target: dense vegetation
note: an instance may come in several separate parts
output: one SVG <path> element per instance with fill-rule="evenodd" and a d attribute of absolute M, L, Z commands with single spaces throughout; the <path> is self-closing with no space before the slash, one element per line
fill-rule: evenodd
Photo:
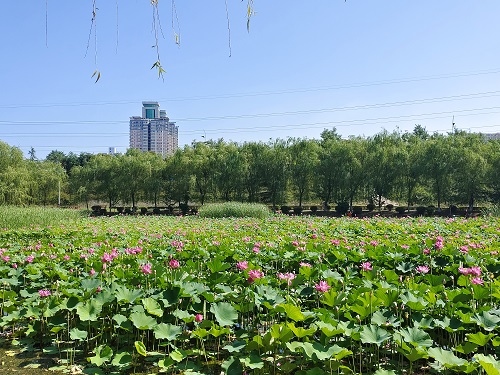
<path fill-rule="evenodd" d="M 330 219 L 278 216 L 267 219 L 206 219 L 195 217 L 115 216 L 111 218 L 82 219 L 57 226 L 0 231 L 0 344 L 26 351 L 41 351 L 58 359 L 55 368 L 90 374 L 124 374 L 137 370 L 148 373 L 191 374 L 303 374 L 366 374 L 445 373 L 498 374 L 500 370 L 500 297 L 499 220 L 491 217 L 471 219 L 410 218 L 394 219 Z"/>
<path fill-rule="evenodd" d="M 242 144 L 220 141 L 194 142 L 165 159 L 157 155 L 131 150 L 122 155 L 78 155 L 52 151 L 44 161 L 24 160 L 20 150 L 0 142 L 0 204 L 57 204 L 60 183 L 63 204 L 100 201 L 110 206 L 137 206 L 138 202 L 158 206 L 191 202 L 202 205 L 206 202 L 235 201 L 264 203 L 275 206 L 286 204 L 301 206 L 305 200 L 320 206 L 325 202 L 329 204 L 363 202 L 382 206 L 385 200 L 396 201 L 406 205 L 464 205 L 472 208 L 478 201 L 498 203 L 500 196 L 500 142 L 486 140 L 478 134 L 455 132 L 447 135 L 429 134 L 420 125 L 411 133 L 381 132 L 371 137 L 340 138 L 335 130 L 325 130 L 319 140 L 298 139 L 278 140 L 267 143 L 251 142 Z"/>

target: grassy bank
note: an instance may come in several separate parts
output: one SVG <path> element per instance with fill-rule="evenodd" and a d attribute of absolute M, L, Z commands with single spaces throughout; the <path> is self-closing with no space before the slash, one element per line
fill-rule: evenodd
<path fill-rule="evenodd" d="M 0 229 L 15 229 L 33 226 L 48 226 L 61 224 L 70 221 L 76 220 L 81 218 L 85 215 L 84 211 L 73 209 L 46 207 L 26 207 L 4 206 L 0 206 Z"/>

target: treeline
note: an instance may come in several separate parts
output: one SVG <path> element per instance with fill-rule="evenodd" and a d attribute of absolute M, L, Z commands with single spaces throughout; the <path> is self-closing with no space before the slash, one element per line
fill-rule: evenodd
<path fill-rule="evenodd" d="M 303 202 L 316 202 L 316 205 L 360 202 L 373 203 L 381 207 L 387 199 L 410 205 L 465 205 L 471 208 L 479 202 L 499 203 L 500 197 L 500 141 L 487 140 L 481 135 L 457 131 L 446 135 L 429 133 L 418 124 L 412 132 L 381 132 L 371 137 L 353 137 L 342 140 L 335 130 L 325 130 L 319 140 L 297 139 L 277 140 L 266 143 L 260 142 L 236 143 L 222 141 L 194 142 L 166 158 L 154 154 L 131 150 L 119 155 L 97 154 L 65 154 L 59 151 L 52 151 L 45 160 L 24 159 L 19 149 L 0 142 L 0 204 L 56 204 L 61 197 L 64 205 L 100 201 L 112 206 L 135 206 L 141 201 L 156 206 L 194 202 L 201 205 L 206 202 L 229 201 L 263 202 L 277 207 L 283 204 L 302 206 Z"/>

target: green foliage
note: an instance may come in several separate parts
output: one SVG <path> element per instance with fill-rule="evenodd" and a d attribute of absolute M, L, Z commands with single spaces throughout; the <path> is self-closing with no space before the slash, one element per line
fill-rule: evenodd
<path fill-rule="evenodd" d="M 497 374 L 500 316 L 498 309 L 500 294 L 498 251 L 498 218 L 488 217 L 465 220 L 430 218 L 364 219 L 271 216 L 267 219 L 241 218 L 218 220 L 194 217 L 117 216 L 109 219 L 93 218 L 65 222 L 64 226 L 0 230 L 0 328 L 7 333 L 2 343 L 24 346 L 43 345 L 46 354 L 52 353 L 68 364 L 68 372 L 76 365 L 84 367 L 84 373 L 149 373 L 158 370 L 172 374 L 235 373 L 249 372 L 259 375 L 274 373 L 415 373 L 417 368 L 430 367 L 440 372 Z M 465 243 L 468 247 L 467 253 L 459 252 Z M 473 270 L 475 274 L 463 274 L 465 269 Z"/>
<path fill-rule="evenodd" d="M 86 215 L 86 213 L 82 211 L 73 209 L 53 208 L 47 207 L 26 207 L 4 206 L 0 206 L 0 228 L 15 229 L 33 226 L 39 226 L 43 227 L 59 225 L 70 223 L 80 219 Z"/>
<path fill-rule="evenodd" d="M 251 203 L 229 202 L 223 203 L 207 204 L 199 208 L 199 216 L 207 218 L 217 218 L 240 217 L 250 217 L 263 219 L 269 217 L 271 214 L 267 206 L 261 204 Z"/>

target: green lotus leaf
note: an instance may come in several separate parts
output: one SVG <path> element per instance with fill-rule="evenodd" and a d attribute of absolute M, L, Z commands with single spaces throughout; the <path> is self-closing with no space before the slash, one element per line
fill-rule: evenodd
<path fill-rule="evenodd" d="M 467 361 L 456 356 L 453 352 L 448 350 L 444 350 L 440 348 L 433 347 L 428 349 L 428 353 L 430 357 L 434 358 L 437 362 L 441 363 L 443 366 L 451 368 L 453 367 L 466 365 Z"/>
<path fill-rule="evenodd" d="M 230 332 L 229 328 L 225 327 L 220 328 L 214 325 L 214 326 L 210 327 L 212 328 L 207 332 L 211 335 L 215 337 L 218 337 L 224 334 L 229 334 Z"/>
<path fill-rule="evenodd" d="M 371 319 L 371 323 L 380 326 L 387 326 L 398 327 L 402 324 L 401 323 L 397 315 L 391 311 L 389 310 L 378 310 L 372 315 Z"/>
<path fill-rule="evenodd" d="M 264 363 L 261 358 L 258 354 L 253 353 L 246 357 L 240 358 L 240 359 L 247 368 L 254 369 L 261 369 L 264 365 Z"/>
<path fill-rule="evenodd" d="M 223 370 L 224 369 L 226 374 L 229 375 L 241 375 L 243 372 L 243 368 L 239 359 L 232 357 L 231 357 L 224 361 L 221 366 Z"/>
<path fill-rule="evenodd" d="M 86 291 L 95 291 L 100 284 L 101 284 L 101 281 L 98 279 L 82 279 L 81 282 L 81 287 Z"/>
<path fill-rule="evenodd" d="M 433 345 L 433 341 L 428 333 L 416 327 L 408 327 L 402 329 L 396 332 L 403 338 L 403 340 L 411 344 L 416 347 L 430 347 Z"/>
<path fill-rule="evenodd" d="M 407 305 L 410 309 L 417 311 L 424 310 L 428 303 L 424 298 L 415 296 L 415 295 L 410 292 L 406 292 L 408 293 L 401 295 L 401 299 L 403 303 L 403 304 Z"/>
<path fill-rule="evenodd" d="M 111 363 L 112 365 L 120 368 L 125 369 L 131 366 L 132 364 L 133 358 L 131 353 L 126 351 L 121 351 L 115 355 Z"/>
<path fill-rule="evenodd" d="M 496 315 L 494 315 L 486 311 L 484 311 L 478 314 L 474 314 L 471 318 L 472 321 L 476 322 L 479 326 L 483 327 L 486 331 L 492 331 L 498 329 L 498 324 L 500 321 L 500 317 Z"/>
<path fill-rule="evenodd" d="M 489 355 L 487 356 L 483 354 L 477 354 L 473 357 L 480 363 L 481 366 L 485 371 L 487 375 L 500 375 L 500 362 L 496 360 L 493 356 Z"/>
<path fill-rule="evenodd" d="M 135 348 L 139 355 L 146 357 L 147 355 L 147 351 L 145 346 L 143 342 L 139 341 L 135 341 L 134 344 Z"/>
<path fill-rule="evenodd" d="M 384 342 L 388 340 L 391 336 L 387 331 L 377 326 L 373 325 L 365 325 L 362 329 L 360 334 L 361 342 L 371 344 L 376 344 L 379 346 Z"/>
<path fill-rule="evenodd" d="M 129 319 L 131 320 L 135 327 L 139 329 L 140 330 L 148 330 L 153 329 L 157 324 L 157 320 L 152 317 L 142 312 L 135 312 L 130 315 Z"/>
<path fill-rule="evenodd" d="M 490 342 L 488 341 L 496 335 L 492 333 L 486 335 L 481 332 L 478 332 L 474 334 L 466 334 L 466 337 L 469 342 L 474 343 L 480 346 L 483 346 Z"/>
<path fill-rule="evenodd" d="M 189 313 L 188 311 L 176 309 L 172 314 L 174 316 L 179 319 L 183 320 L 185 322 L 189 322 L 194 320 L 194 318 L 193 314 Z"/>
<path fill-rule="evenodd" d="M 221 326 L 232 325 L 237 322 L 238 314 L 236 310 L 230 303 L 224 302 L 219 302 L 211 305 L 210 311 L 214 314 L 217 321 Z"/>
<path fill-rule="evenodd" d="M 231 265 L 222 261 L 220 258 L 216 258 L 206 263 L 207 266 L 213 274 L 214 273 L 223 272 L 231 267 Z"/>
<path fill-rule="evenodd" d="M 177 286 L 173 286 L 163 291 L 162 296 L 162 301 L 165 307 L 168 307 L 177 303 L 178 303 L 180 294 L 181 288 Z"/>
<path fill-rule="evenodd" d="M 187 355 L 185 351 L 180 349 L 176 349 L 176 350 L 170 353 L 169 357 L 176 362 L 181 362 L 185 357 L 186 359 Z"/>
<path fill-rule="evenodd" d="M 306 329 L 302 327 L 296 327 L 294 323 L 291 322 L 287 324 L 288 328 L 290 328 L 295 335 L 296 337 L 301 338 L 313 335 L 316 331 L 316 328 L 313 326 L 307 329 Z"/>
<path fill-rule="evenodd" d="M 398 374 L 396 372 L 392 370 L 378 369 L 377 371 L 372 374 L 375 375 L 394 375 Z"/>
<path fill-rule="evenodd" d="M 178 326 L 170 324 L 171 323 L 164 324 L 166 323 L 161 323 L 154 327 L 154 334 L 155 338 L 159 340 L 161 339 L 165 339 L 169 341 L 175 340 L 182 332 L 182 328 Z"/>
<path fill-rule="evenodd" d="M 283 323 L 275 323 L 269 330 L 269 332 L 273 338 L 282 342 L 286 342 L 290 341 L 293 337 L 293 331 Z"/>
<path fill-rule="evenodd" d="M 101 366 L 105 363 L 111 361 L 111 359 L 113 355 L 113 351 L 109 346 L 105 345 L 99 345 L 101 346 L 96 347 L 94 351 L 96 355 L 93 357 L 89 357 L 88 360 L 92 363 L 100 367 Z"/>
<path fill-rule="evenodd" d="M 163 315 L 163 310 L 160 305 L 155 299 L 151 298 L 144 298 L 142 301 L 144 307 L 148 313 L 155 316 L 162 317 Z"/>
<path fill-rule="evenodd" d="M 246 345 L 246 341 L 239 341 L 237 340 L 233 342 L 232 343 L 225 346 L 223 348 L 231 353 L 236 352 L 240 352 Z"/>
<path fill-rule="evenodd" d="M 79 317 L 81 321 L 93 321 L 97 320 L 99 315 L 102 311 L 103 305 L 95 299 L 90 299 L 89 301 L 78 304 L 76 309 Z"/>
<path fill-rule="evenodd" d="M 410 362 L 414 362 L 421 359 L 426 358 L 428 358 L 428 354 L 426 350 L 423 349 L 425 348 L 419 347 L 412 347 L 408 346 L 405 342 L 401 342 L 399 347 L 397 348 L 398 352 L 404 355 Z"/>
<path fill-rule="evenodd" d="M 70 330 L 70 338 L 71 340 L 82 341 L 86 339 L 88 335 L 88 332 L 86 331 L 80 330 L 76 328 L 74 328 Z"/>
<path fill-rule="evenodd" d="M 124 286 L 118 286 L 116 290 L 116 297 L 118 302 L 131 303 L 133 303 L 135 300 L 143 295 L 143 293 L 141 290 L 135 289 L 130 290 Z"/>
<path fill-rule="evenodd" d="M 280 312 L 285 313 L 288 318 L 293 320 L 296 322 L 302 321 L 306 319 L 306 317 L 302 312 L 299 306 L 294 305 L 290 304 L 280 304 L 276 306 L 276 310 Z"/>

